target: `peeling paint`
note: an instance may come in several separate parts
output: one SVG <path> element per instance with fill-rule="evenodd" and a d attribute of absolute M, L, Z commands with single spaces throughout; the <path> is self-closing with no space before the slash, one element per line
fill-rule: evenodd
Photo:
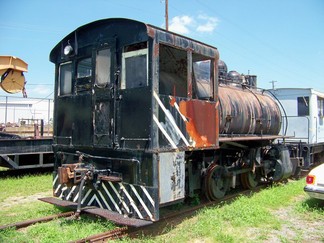
<path fill-rule="evenodd" d="M 195 142 L 194 147 L 206 147 L 217 146 L 218 142 L 218 114 L 215 103 L 197 100 L 193 100 L 185 101 L 184 100 L 179 103 L 180 111 L 187 119 L 186 125 L 186 129 L 191 138 Z"/>

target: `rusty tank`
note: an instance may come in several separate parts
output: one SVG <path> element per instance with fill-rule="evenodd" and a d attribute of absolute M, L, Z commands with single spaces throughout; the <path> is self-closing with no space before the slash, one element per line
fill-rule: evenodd
<path fill-rule="evenodd" d="M 226 134 L 261 135 L 259 134 L 276 135 L 279 133 L 281 126 L 281 112 L 275 100 L 268 95 L 256 89 L 244 85 L 220 84 L 218 91 L 219 93 L 220 126 L 220 134 Z"/>

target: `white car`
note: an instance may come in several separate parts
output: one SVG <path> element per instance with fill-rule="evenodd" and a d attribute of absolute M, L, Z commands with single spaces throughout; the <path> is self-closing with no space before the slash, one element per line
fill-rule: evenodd
<path fill-rule="evenodd" d="M 324 164 L 321 164 L 310 171 L 310 172 L 306 178 L 306 184 L 308 184 L 304 187 L 304 191 L 311 197 L 319 199 L 324 200 Z"/>

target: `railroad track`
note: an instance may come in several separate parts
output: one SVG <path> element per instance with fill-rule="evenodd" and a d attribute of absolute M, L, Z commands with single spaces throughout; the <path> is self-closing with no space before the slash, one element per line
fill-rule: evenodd
<path fill-rule="evenodd" d="M 76 241 L 72 241 L 72 242 L 77 243 L 86 243 L 92 242 L 90 243 L 97 242 L 104 242 L 110 240 L 119 239 L 123 237 L 125 237 L 129 235 L 129 228 L 127 227 L 122 227 L 124 228 L 119 228 L 112 230 L 107 231 L 102 233 L 96 234 Z"/>
<path fill-rule="evenodd" d="M 164 231 L 166 226 L 174 225 L 179 223 L 183 220 L 195 214 L 199 210 L 206 207 L 210 207 L 220 204 L 218 203 L 228 202 L 236 198 L 241 195 L 248 195 L 252 193 L 256 192 L 268 186 L 266 185 L 262 185 L 253 189 L 241 191 L 228 195 L 221 199 L 214 201 L 206 201 L 196 206 L 192 206 L 182 210 L 175 212 L 167 213 L 161 217 L 159 221 L 147 226 L 139 227 L 138 228 L 132 227 L 126 227 L 113 230 L 90 236 L 86 238 L 78 240 L 73 242 L 77 243 L 94 242 L 103 242 L 114 239 L 123 238 L 121 237 L 137 238 L 140 236 L 155 236 L 160 234 Z"/>
<path fill-rule="evenodd" d="M 66 217 L 70 217 L 74 215 L 75 213 L 74 211 L 70 211 L 68 212 L 60 213 L 53 215 L 48 216 L 40 218 L 23 221 L 10 224 L 8 224 L 0 226 L 0 230 L 4 230 L 10 228 L 15 228 L 16 230 L 22 228 L 24 228 L 37 223 L 42 223 L 51 221 L 59 218 Z"/>
<path fill-rule="evenodd" d="M 44 217 L 22 221 L 10 224 L 8 224 L 0 226 L 0 230 L 5 230 L 10 228 L 14 228 L 16 230 L 28 227 L 35 224 L 40 223 L 44 223 L 61 218 L 75 217 L 75 212 L 73 211 L 67 211 L 69 212 L 60 213 Z M 107 240 L 118 239 L 122 237 L 124 237 L 128 235 L 128 230 L 130 230 L 126 227 L 121 227 L 123 228 L 118 228 L 101 233 L 93 235 L 83 239 L 77 240 L 72 242 L 78 243 L 89 242 L 102 242 L 103 240 Z"/>
<path fill-rule="evenodd" d="M 203 208 L 215 206 L 225 202 L 229 202 L 234 199 L 241 195 L 249 195 L 253 193 L 257 192 L 269 186 L 269 184 L 265 184 L 256 187 L 252 189 L 248 189 L 243 191 L 238 191 L 228 195 L 221 199 L 214 201 L 203 201 L 200 205 L 188 207 L 184 209 L 179 210 L 175 212 L 174 211 L 168 212 L 161 216 L 159 221 L 154 223 L 150 225 L 137 228 L 133 227 L 124 227 L 89 236 L 85 238 L 77 240 L 72 242 L 78 243 L 89 242 L 104 242 L 109 240 L 123 238 L 121 237 L 137 238 L 140 236 L 155 236 L 160 234 L 164 232 L 167 225 L 168 226 L 175 225 L 180 223 L 184 220 L 192 216 L 197 213 L 197 211 Z M 63 217 L 73 217 L 75 213 L 73 210 L 68 212 L 62 213 L 41 218 L 24 221 L 6 225 L 0 226 L 0 230 L 14 227 L 14 228 L 18 229 L 30 226 L 30 225 L 38 223 L 42 223 L 57 219 Z"/>

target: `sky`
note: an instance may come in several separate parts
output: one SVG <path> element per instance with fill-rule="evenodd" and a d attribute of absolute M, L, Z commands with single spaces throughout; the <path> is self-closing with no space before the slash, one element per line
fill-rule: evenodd
<path fill-rule="evenodd" d="M 227 65 L 229 71 L 234 70 L 246 74 L 254 74 L 258 76 L 258 87 L 266 89 L 274 88 L 312 88 L 318 91 L 324 92 L 324 0 L 319 0 L 168 0 L 169 30 L 187 36 L 218 48 L 221 58 Z M 53 47 L 67 35 L 80 26 L 99 19 L 120 17 L 133 19 L 160 27 L 165 28 L 165 0 L 57 0 L 53 1 L 41 0 L 0 0 L 0 55 L 16 56 L 28 63 L 28 71 L 25 75 L 27 83 L 26 88 L 28 97 L 47 98 L 53 98 L 54 80 L 54 64 L 49 61 L 49 54 Z M 0 95 L 8 95 L 5 91 L 0 90 Z M 23 96 L 20 92 L 14 96 Z"/>

